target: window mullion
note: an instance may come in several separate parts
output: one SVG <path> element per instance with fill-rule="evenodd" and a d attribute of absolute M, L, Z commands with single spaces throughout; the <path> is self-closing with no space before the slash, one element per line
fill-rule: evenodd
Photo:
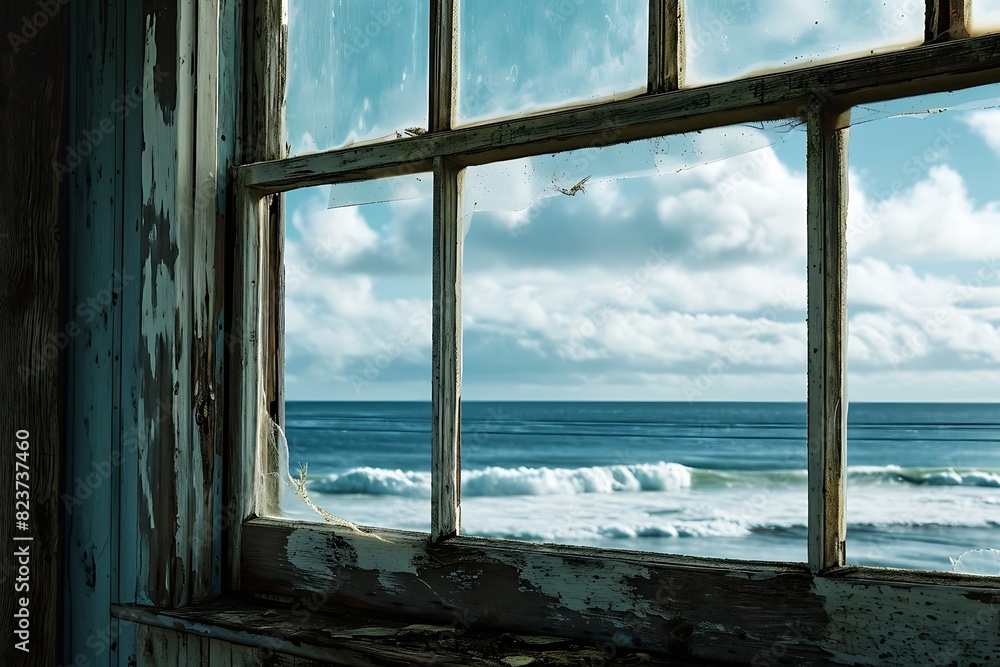
<path fill-rule="evenodd" d="M 649 52 L 648 75 L 648 93 L 659 93 L 678 89 L 681 77 L 680 73 L 683 61 L 683 24 L 682 20 L 683 0 L 649 0 Z"/>
<path fill-rule="evenodd" d="M 432 446 L 431 531 L 432 539 L 439 540 L 458 535 L 460 530 L 460 454 L 462 351 L 461 308 L 462 239 L 461 228 L 461 203 L 464 169 L 445 158 L 435 158 L 434 163 L 433 301 L 432 380 Z"/>
<path fill-rule="evenodd" d="M 971 13 L 971 0 L 926 0 L 925 27 L 925 43 L 933 43 L 968 37 L 967 20 Z"/>
<path fill-rule="evenodd" d="M 458 24 L 457 12 L 458 0 L 431 0 L 429 96 L 429 131 L 433 132 L 451 129 L 454 116 L 456 93 L 457 50 L 456 39 Z"/>
<path fill-rule="evenodd" d="M 848 194 L 847 171 L 847 148 L 849 112 L 837 113 L 815 100 L 811 100 L 808 113 L 808 433 L 809 524 L 808 553 L 810 569 L 819 573 L 845 563 L 846 524 L 844 508 L 846 468 L 846 428 L 847 406 L 845 393 L 846 369 L 846 227 Z"/>

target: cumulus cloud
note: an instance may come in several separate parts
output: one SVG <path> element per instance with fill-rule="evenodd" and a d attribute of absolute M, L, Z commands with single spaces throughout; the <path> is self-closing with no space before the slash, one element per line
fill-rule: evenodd
<path fill-rule="evenodd" d="M 522 211 L 477 211 L 465 239 L 463 299 L 465 396 L 472 398 L 719 400 L 760 399 L 804 400 L 806 368 L 805 174 L 780 160 L 772 148 L 763 148 L 672 174 L 595 182 L 577 195 L 534 196 L 551 185 L 549 176 L 521 186 L 517 196 L 536 202 Z M 954 166 L 938 165 L 909 187 L 875 203 L 855 173 L 852 184 L 849 282 L 850 322 L 849 359 L 853 397 L 902 401 L 921 392 L 898 379 L 920 377 L 924 392 L 944 390 L 927 383 L 938 377 L 965 397 L 983 390 L 988 374 L 1000 371 L 1000 272 L 997 203 L 976 204 Z M 312 271 L 290 284 L 287 309 L 289 387 L 336 398 L 426 398 L 430 369 L 430 203 L 426 200 L 399 201 L 374 207 L 328 209 L 322 192 L 290 208 L 288 264 Z M 978 378 L 964 389 L 956 384 L 963 371 Z"/>
<path fill-rule="evenodd" d="M 923 35 L 924 4 L 919 0 L 899 0 L 895 2 L 873 3 L 868 0 L 844 0 L 834 3 L 812 3 L 795 0 L 775 0 L 765 3 L 735 3 L 724 0 L 689 0 L 686 4 L 687 77 L 692 83 L 721 80 L 773 69 L 780 69 L 921 43 Z"/>
<path fill-rule="evenodd" d="M 979 134 L 998 158 L 1000 158 L 1000 110 L 996 109 L 989 109 L 972 112 L 966 115 L 963 119 L 970 127 Z"/>
<path fill-rule="evenodd" d="M 888 259 L 915 260 L 979 260 L 1000 253 L 1000 202 L 991 202 L 978 207 L 970 196 L 962 176 L 951 166 L 942 164 L 931 167 L 926 177 L 904 190 L 883 200 L 871 201 L 856 173 L 852 177 L 851 202 L 848 221 L 849 233 L 848 238 L 852 253 L 877 255 Z"/>

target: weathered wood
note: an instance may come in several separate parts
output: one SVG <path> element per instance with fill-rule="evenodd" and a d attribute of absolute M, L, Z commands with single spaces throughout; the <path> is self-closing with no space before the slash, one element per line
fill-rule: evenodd
<path fill-rule="evenodd" d="M 220 212 L 218 194 L 225 181 L 219 182 L 219 140 L 220 0 L 196 0 L 191 8 L 195 11 L 195 115 L 191 204 L 193 231 L 192 255 L 193 327 L 192 332 L 195 354 L 192 360 L 192 408 L 194 415 L 190 442 L 198 444 L 186 455 L 195 483 L 189 488 L 192 529 L 204 536 L 198 548 L 192 551 L 191 576 L 197 579 L 197 599 L 206 599 L 221 592 L 220 549 L 212 530 L 221 512 L 218 497 L 222 474 L 219 458 L 222 450 L 224 417 L 222 395 L 225 382 L 221 350 L 223 307 L 227 279 L 223 252 L 226 232 Z"/>
<path fill-rule="evenodd" d="M 682 69 L 684 61 L 683 44 L 683 0 L 649 0 L 649 34 L 648 79 L 647 91 L 654 94 L 678 89 L 682 80 Z"/>
<path fill-rule="evenodd" d="M 110 525 L 111 534 L 111 602 L 148 601 L 145 584 L 138 582 L 144 547 L 139 538 L 139 511 L 140 450 L 145 450 L 141 398 L 145 376 L 145 343 L 141 337 L 143 273 L 141 222 L 145 208 L 142 199 L 142 151 L 144 138 L 142 98 L 166 78 L 145 58 L 146 28 L 142 4 L 122 3 L 118 18 L 123 56 L 118 59 L 121 76 L 119 94 L 124 102 L 123 137 L 119 150 L 123 159 L 123 169 L 117 174 L 121 184 L 122 229 L 115 236 L 121 239 L 121 274 L 128 277 L 120 289 L 120 338 L 116 345 L 117 377 L 117 395 L 111 409 L 119 415 L 114 431 L 112 459 L 117 465 L 111 477 L 112 495 Z M 112 618 L 95 640 L 88 636 L 82 644 L 78 641 L 71 647 L 73 657 L 83 653 L 95 659 L 93 664 L 103 664 L 104 655 L 91 656 L 94 645 L 111 654 L 110 664 L 125 667 L 135 664 L 137 649 L 137 627 Z M 78 613 L 76 617 L 107 623 L 108 609 Z M 96 2 L 89 11 L 100 13 Z"/>
<path fill-rule="evenodd" d="M 369 667 L 385 667 L 391 665 L 449 665 L 465 667 L 507 667 L 521 664 L 542 667 L 549 665 L 671 665 L 683 667 L 689 663 L 605 643 L 597 644 L 550 636 L 503 634 L 474 626 L 472 620 L 456 613 L 447 624 L 419 624 L 338 614 L 318 613 L 309 601 L 301 601 L 288 608 L 261 605 L 243 600 L 228 599 L 202 606 L 163 612 L 148 608 L 129 606 L 114 608 L 116 616 L 170 632 L 207 637 L 210 641 L 213 664 L 231 664 L 225 660 L 236 660 L 241 646 L 261 656 L 279 656 L 305 658 L 312 664 L 333 664 Z"/>
<path fill-rule="evenodd" d="M 242 122 L 240 142 L 241 152 L 240 163 L 282 159 L 288 152 L 285 144 L 284 113 L 286 82 L 287 27 L 283 23 L 283 0 L 245 0 L 244 5 L 244 26 L 243 44 L 244 48 Z"/>
<path fill-rule="evenodd" d="M 461 305 L 462 247 L 463 241 L 461 217 L 464 169 L 447 160 L 438 158 L 434 161 L 433 250 L 432 417 L 431 432 L 432 443 L 431 532 L 434 539 L 444 539 L 458 534 L 460 530 L 460 466 L 462 353 L 462 312 Z"/>
<path fill-rule="evenodd" d="M 478 628 L 549 634 L 692 657 L 766 664 L 819 665 L 836 659 L 846 664 L 900 665 L 938 664 L 924 655 L 947 650 L 962 656 L 995 655 L 1000 648 L 1000 580 L 896 571 L 897 581 L 888 581 L 889 571 L 846 567 L 837 577 L 814 577 L 805 566 L 712 560 L 650 554 L 611 553 L 597 549 L 521 543 L 462 537 L 436 545 L 420 535 L 386 530 L 373 531 L 383 540 L 326 526 L 313 528 L 257 519 L 245 525 L 243 591 L 308 599 L 315 609 L 400 614 L 447 623 L 460 616 Z"/>
<path fill-rule="evenodd" d="M 846 371 L 847 314 L 846 295 L 847 284 L 846 229 L 848 194 L 847 150 L 849 113 L 838 114 L 816 99 L 809 104 L 807 125 L 808 131 L 807 179 L 808 199 L 808 433 L 809 519 L 808 554 L 810 567 L 816 573 L 845 565 L 846 520 L 845 511 L 847 404 L 845 391 Z"/>
<path fill-rule="evenodd" d="M 123 186 L 118 177 L 123 168 L 123 119 L 115 105 L 121 102 L 121 69 L 123 65 L 123 7 L 93 0 L 68 6 L 75 53 L 71 56 L 69 145 L 53 160 L 69 187 L 67 248 L 69 277 L 67 334 L 73 333 L 67 347 L 66 487 L 59 501 L 65 514 L 64 570 L 66 579 L 64 610 L 65 646 L 64 657 L 108 660 L 106 639 L 114 629 L 108 610 L 115 587 L 116 533 L 111 519 L 116 496 L 113 452 L 120 449 L 120 412 L 114 408 L 120 400 L 120 371 L 118 364 L 123 293 L 131 281 L 121 263 Z"/>
<path fill-rule="evenodd" d="M 457 94 L 457 60 L 458 0 L 431 0 L 430 23 L 429 102 L 429 132 L 437 132 L 451 129 L 455 118 Z"/>
<path fill-rule="evenodd" d="M 139 651 L 137 657 L 137 666 L 178 667 L 188 667 L 192 665 L 203 665 L 210 666 L 210 644 L 207 638 L 193 634 L 188 634 L 160 628 L 155 628 L 139 624 L 138 629 L 138 639 Z"/>
<path fill-rule="evenodd" d="M 268 351 L 279 353 L 281 340 L 273 330 L 280 322 L 281 303 L 268 296 L 280 292 L 281 268 L 280 245 L 273 250 L 276 231 L 274 222 L 281 219 L 281 198 L 265 198 L 249 192 L 237 173 L 233 182 L 233 205 L 230 241 L 232 274 L 231 299 L 225 346 L 229 357 L 229 383 L 228 412 L 225 441 L 228 472 L 225 491 L 226 507 L 221 527 L 228 550 L 227 573 L 228 586 L 238 590 L 240 583 L 239 547 L 241 522 L 247 517 L 277 509 L 273 506 L 258 506 L 276 499 L 273 474 L 270 493 L 264 487 L 263 470 L 275 470 L 273 449 L 267 447 L 269 427 L 266 416 L 281 418 L 278 405 L 282 359 L 264 357 Z M 282 21 L 282 0 L 251 0 L 243 4 L 242 67 L 244 78 L 239 138 L 233 164 L 283 158 L 287 153 L 284 141 L 285 66 L 287 31 Z"/>
<path fill-rule="evenodd" d="M 245 184 L 263 194 L 330 183 L 381 177 L 430 170 L 433 157 L 449 157 L 466 166 L 591 146 L 596 138 L 605 145 L 732 124 L 800 116 L 809 98 L 818 95 L 843 107 L 897 97 L 950 90 L 1000 81 L 1000 34 L 981 37 L 918 47 L 902 51 L 736 81 L 599 104 L 583 109 L 494 122 L 474 127 L 301 156 L 243 167 Z"/>
<path fill-rule="evenodd" d="M 153 0 L 143 4 L 144 62 L 152 63 L 151 84 L 142 96 L 141 212 L 139 252 L 142 278 L 139 359 L 136 366 L 142 375 L 139 400 L 139 477 L 138 496 L 140 553 L 137 595 L 164 606 L 177 606 L 208 597 L 219 587 L 212 566 L 215 543 L 210 530 L 216 519 L 215 494 L 219 472 L 215 466 L 220 418 L 213 399 L 222 369 L 218 353 L 224 270 L 216 254 L 224 232 L 217 220 L 216 165 L 216 81 L 198 78 L 218 66 L 218 6 L 205 0 Z"/>
<path fill-rule="evenodd" d="M 925 21 L 925 43 L 933 43 L 969 37 L 967 20 L 972 14 L 971 6 L 973 0 L 926 0 Z"/>
<path fill-rule="evenodd" d="M 61 364 L 72 333 L 63 314 L 61 282 L 65 277 L 60 245 L 66 230 L 61 212 L 68 184 L 53 166 L 65 160 L 63 125 L 67 80 L 66 73 L 68 12 L 37 16 L 39 5 L 29 0 L 15 0 L 0 7 L 0 34 L 5 37 L 4 56 L 0 63 L 0 108 L 2 112 L 3 156 L 0 160 L 0 305 L 0 396 L 3 445 L 0 449 L 0 497 L 4 502 L 0 533 L 5 554 L 0 560 L 0 634 L 4 638 L 0 661 L 6 665 L 56 664 L 56 639 L 62 624 L 59 614 L 60 583 L 58 502 L 62 465 L 61 440 L 65 425 Z M 20 551 L 27 548 L 30 579 L 24 579 Z M 28 635 L 16 635 L 15 629 L 21 630 L 20 616 L 29 613 Z M 25 640 L 26 653 L 14 647 Z"/>
<path fill-rule="evenodd" d="M 266 442 L 264 421 L 265 377 L 261 337 L 265 322 L 262 311 L 264 288 L 261 277 L 266 275 L 263 264 L 263 252 L 267 248 L 262 230 L 267 216 L 265 202 L 240 185 L 238 177 L 234 185 L 235 199 L 234 211 L 236 230 L 232 270 L 233 292 L 227 343 L 229 358 L 229 393 L 230 399 L 226 459 L 228 463 L 227 490 L 227 520 L 223 526 L 228 532 L 230 586 L 234 589 L 240 588 L 240 567 L 233 555 L 240 553 L 241 537 L 240 523 L 257 512 L 258 476 L 264 472 L 262 457 Z"/>

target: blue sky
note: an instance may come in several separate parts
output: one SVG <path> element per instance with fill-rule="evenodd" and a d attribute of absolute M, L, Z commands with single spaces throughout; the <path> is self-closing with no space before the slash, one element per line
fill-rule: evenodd
<path fill-rule="evenodd" d="M 783 122 L 523 160 L 467 170 L 464 273 L 464 395 L 466 399 L 805 400 L 805 134 L 797 123 Z M 855 109 L 850 145 L 849 294 L 849 398 L 856 400 L 1000 400 L 1000 199 L 995 187 L 1000 145 L 1000 86 Z M 287 195 L 287 395 L 289 399 L 427 400 L 430 393 L 431 206 L 428 173 L 380 187 L 313 188 Z M 363 3 L 290 1 L 290 63 L 287 124 L 293 154 L 384 138 L 426 125 L 426 0 Z M 462 7 L 462 26 L 472 26 L 462 42 L 460 109 L 465 122 L 603 97 L 632 94 L 645 78 L 645 4 L 636 0 L 467 3 Z M 829 36 L 855 23 L 859 50 L 907 43 L 916 24 L 906 4 L 852 0 L 803 11 L 797 3 L 707 2 L 689 10 L 696 42 L 689 49 L 688 76 L 704 82 L 742 74 L 733 63 L 750 62 L 763 68 L 848 55 Z M 760 31 L 760 21 L 772 21 L 768 38 L 740 38 Z M 588 175 L 582 191 L 566 193 Z M 775 23 L 776 5 L 788 8 Z"/>

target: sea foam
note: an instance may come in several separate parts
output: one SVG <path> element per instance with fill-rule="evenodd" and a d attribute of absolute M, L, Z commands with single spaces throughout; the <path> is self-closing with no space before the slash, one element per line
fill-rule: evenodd
<path fill-rule="evenodd" d="M 464 471 L 462 475 L 462 494 L 468 496 L 532 496 L 574 494 L 607 494 L 619 492 L 674 491 L 691 487 L 691 470 L 681 464 L 660 462 L 652 464 L 601 466 L 574 469 L 554 468 L 509 468 L 491 467 L 480 470 Z M 430 491 L 430 473 L 363 467 L 332 475 L 309 483 L 310 491 L 329 494 L 349 494 L 427 496 Z"/>

